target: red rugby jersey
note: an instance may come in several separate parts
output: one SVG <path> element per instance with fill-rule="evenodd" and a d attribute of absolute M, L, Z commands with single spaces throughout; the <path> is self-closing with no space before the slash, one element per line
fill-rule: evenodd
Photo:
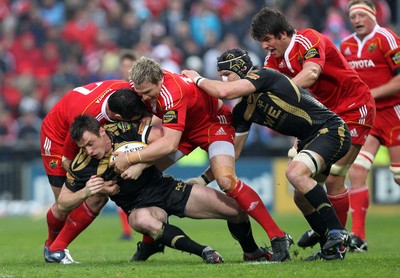
<path fill-rule="evenodd" d="M 346 60 L 329 38 L 313 29 L 307 29 L 303 30 L 297 30 L 291 39 L 289 46 L 284 53 L 284 57 L 277 58 L 267 53 L 264 67 L 273 68 L 285 74 L 290 77 L 296 76 L 303 68 L 303 64 L 309 61 L 315 62 L 321 66 L 322 71 L 318 79 L 309 89 L 317 99 L 327 107 L 338 114 L 343 115 L 347 110 L 356 108 L 373 101 L 369 88 L 360 78 L 356 72 L 349 66 Z"/>
<path fill-rule="evenodd" d="M 376 25 L 373 31 L 361 41 L 354 33 L 343 40 L 340 46 L 340 50 L 349 63 L 351 67 L 355 69 L 363 81 L 371 88 L 378 87 L 386 83 L 397 74 L 400 74 L 400 38 L 389 29 Z M 397 94 L 390 96 L 376 99 L 376 106 L 378 110 L 386 107 L 392 107 L 395 105 L 400 103 L 400 87 Z"/>

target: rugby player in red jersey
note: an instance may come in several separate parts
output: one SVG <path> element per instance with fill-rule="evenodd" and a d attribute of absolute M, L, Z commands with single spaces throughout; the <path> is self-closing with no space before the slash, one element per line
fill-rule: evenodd
<path fill-rule="evenodd" d="M 267 233 L 271 242 L 273 254 L 272 261 L 285 261 L 290 259 L 290 245 L 293 241 L 290 236 L 280 229 L 271 216 L 257 193 L 242 181 L 238 179 L 235 172 L 234 131 L 231 111 L 218 99 L 210 96 L 199 88 L 187 77 L 164 70 L 153 60 L 142 56 L 133 66 L 130 71 L 130 82 L 136 92 L 146 103 L 150 111 L 162 121 L 163 136 L 142 150 L 129 154 L 129 161 L 123 156 L 118 156 L 114 162 L 116 170 L 120 173 L 123 178 L 130 178 L 129 170 L 125 171 L 131 165 L 142 162 L 154 162 L 164 157 L 164 165 L 156 164 L 161 169 L 165 169 L 198 147 L 208 152 L 211 170 L 220 189 L 224 191 L 227 195 L 235 199 L 241 208 L 261 225 Z M 206 175 L 203 180 L 208 180 Z"/>
<path fill-rule="evenodd" d="M 373 1 L 367 0 L 351 0 L 348 5 L 350 21 L 355 31 L 352 35 L 348 36 L 341 42 L 340 49 L 350 66 L 356 70 L 360 77 L 370 88 L 376 103 L 376 117 L 371 131 L 352 166 L 349 171 L 349 177 L 351 186 L 350 193 L 350 202 L 352 218 L 352 228 L 350 250 L 359 251 L 367 251 L 366 232 L 365 228 L 366 216 L 369 205 L 369 193 L 367 183 L 367 177 L 380 145 L 387 147 L 390 158 L 390 169 L 396 182 L 400 186 L 400 38 L 388 28 L 379 26 L 376 19 L 376 10 Z"/>
<path fill-rule="evenodd" d="M 348 153 L 333 165 L 329 176 L 325 183 L 328 195 L 343 226 L 346 225 L 349 206 L 349 197 L 348 190 L 345 185 L 345 180 L 348 170 L 356 158 L 372 127 L 375 115 L 375 103 L 368 86 L 362 81 L 358 75 L 348 64 L 346 60 L 329 38 L 313 29 L 295 30 L 279 10 L 268 8 L 263 8 L 252 18 L 251 34 L 253 38 L 261 43 L 262 48 L 268 51 L 264 66 L 278 70 L 289 77 L 300 87 L 309 89 L 318 100 L 331 110 L 336 113 L 345 121 L 349 128 L 352 141 L 352 145 Z M 313 230 L 309 231 L 300 238 L 298 245 L 302 247 L 311 246 L 319 242 L 323 245 L 326 238 L 326 227 L 322 222 L 318 213 L 307 203 L 299 192 L 295 191 L 295 202 L 302 211 Z"/>
<path fill-rule="evenodd" d="M 110 80 L 97 82 L 75 88 L 62 97 L 58 103 L 51 109 L 44 119 L 41 128 L 41 152 L 43 164 L 56 201 L 66 178 L 66 170 L 77 152 L 78 148 L 69 135 L 69 128 L 75 117 L 81 114 L 89 114 L 96 118 L 101 124 L 118 120 L 139 120 L 146 112 L 146 108 L 141 100 L 132 90 L 128 82 L 120 80 Z M 74 262 L 67 248 L 68 244 L 88 226 L 98 215 L 93 213 L 85 202 L 68 214 L 63 213 L 54 204 L 48 211 L 46 215 L 48 230 L 48 236 L 44 248 L 44 253 L 59 250 L 64 250 L 69 261 Z M 110 183 L 109 188 L 109 194 L 118 189 L 117 185 Z M 107 200 L 97 205 L 104 206 Z"/>

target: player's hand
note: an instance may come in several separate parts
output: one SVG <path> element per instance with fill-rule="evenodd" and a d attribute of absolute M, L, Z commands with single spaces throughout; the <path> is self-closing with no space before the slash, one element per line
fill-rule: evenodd
<path fill-rule="evenodd" d="M 185 183 L 193 185 L 196 184 L 206 186 L 207 184 L 205 180 L 200 176 L 197 177 L 188 179 Z"/>
<path fill-rule="evenodd" d="M 193 70 L 183 70 L 182 69 L 181 74 L 186 76 L 190 78 L 193 82 L 194 80 L 197 76 L 199 76 L 201 75 L 197 72 Z"/>
<path fill-rule="evenodd" d="M 92 175 L 90 179 L 86 182 L 86 185 L 84 189 L 85 195 L 87 198 L 92 196 L 98 193 L 102 190 L 104 183 L 104 179 L 95 175 Z"/>
<path fill-rule="evenodd" d="M 130 179 L 135 180 L 139 178 L 143 171 L 147 166 L 148 165 L 144 163 L 140 163 L 131 166 L 121 174 L 121 178 L 126 179 L 124 180 Z"/>
<path fill-rule="evenodd" d="M 127 159 L 127 157 L 125 153 L 123 152 L 113 152 L 112 155 L 115 156 L 115 160 L 110 163 L 110 167 L 113 167 L 115 172 L 119 174 L 123 173 L 125 171 L 131 166 Z"/>
<path fill-rule="evenodd" d="M 110 196 L 112 196 L 117 194 L 120 192 L 120 188 L 116 180 L 112 180 L 110 181 L 106 181 L 104 182 L 102 190 L 99 192 Z"/>

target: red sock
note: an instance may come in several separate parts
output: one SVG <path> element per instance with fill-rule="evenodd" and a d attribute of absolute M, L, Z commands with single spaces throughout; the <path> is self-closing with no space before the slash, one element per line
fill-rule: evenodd
<path fill-rule="evenodd" d="M 258 194 L 251 188 L 242 182 L 239 179 L 235 187 L 231 192 L 227 194 L 230 197 L 234 198 L 242 210 L 255 219 L 263 228 L 267 233 L 270 239 L 274 238 L 275 236 L 282 237 L 286 234 L 277 226 L 277 225 L 267 210 Z"/>
<path fill-rule="evenodd" d="M 53 243 L 62 229 L 65 223 L 65 220 L 61 220 L 55 217 L 52 210 L 54 203 L 53 205 L 48 211 L 46 215 L 46 219 L 48 228 L 48 237 L 45 244 L 48 247 Z"/>
<path fill-rule="evenodd" d="M 128 219 L 126 213 L 119 207 L 117 207 L 120 218 L 122 226 L 122 230 L 124 234 L 130 235 L 131 233 L 131 227 L 130 227 Z"/>
<path fill-rule="evenodd" d="M 350 201 L 352 216 L 352 232 L 364 240 L 366 239 L 366 232 L 365 228 L 366 224 L 366 217 L 367 211 L 369 207 L 370 201 L 368 186 L 364 186 L 359 188 L 353 189 L 350 190 Z"/>
<path fill-rule="evenodd" d="M 143 235 L 142 240 L 143 243 L 149 244 L 153 244 L 155 242 L 153 238 L 147 235 Z"/>
<path fill-rule="evenodd" d="M 50 247 L 50 251 L 53 252 L 58 250 L 62 250 L 66 249 L 71 242 L 82 232 L 90 225 L 97 216 L 97 214 L 92 211 L 84 202 L 78 207 L 70 212 L 68 216 L 67 220 L 63 228 L 56 239 Z"/>
<path fill-rule="evenodd" d="M 328 198 L 332 204 L 339 219 L 343 227 L 346 227 L 347 220 L 349 208 L 349 201 L 350 203 L 348 189 L 346 188 L 344 192 L 337 195 L 328 195 Z"/>

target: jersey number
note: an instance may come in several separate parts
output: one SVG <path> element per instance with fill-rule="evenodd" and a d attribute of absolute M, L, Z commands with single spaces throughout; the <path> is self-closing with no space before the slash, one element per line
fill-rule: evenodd
<path fill-rule="evenodd" d="M 95 90 L 103 84 L 103 82 L 98 82 L 90 84 L 88 86 L 82 87 L 77 87 L 72 90 L 79 93 L 80 93 L 84 95 L 88 95 L 89 94 Z"/>

